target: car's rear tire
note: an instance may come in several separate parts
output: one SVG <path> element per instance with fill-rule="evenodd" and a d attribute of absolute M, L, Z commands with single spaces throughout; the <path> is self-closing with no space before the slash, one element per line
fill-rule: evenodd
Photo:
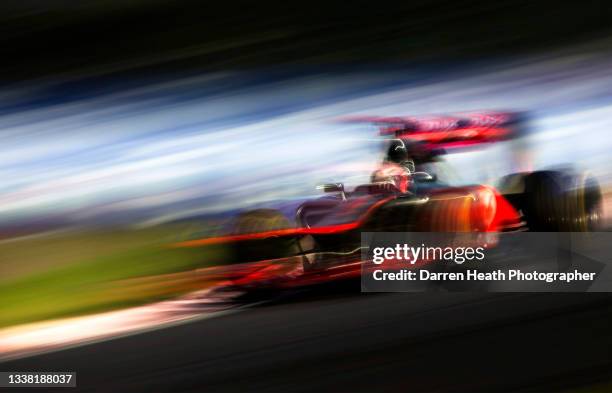
<path fill-rule="evenodd" d="M 529 230 L 541 232 L 573 231 L 595 231 L 600 229 L 602 220 L 602 196 L 600 187 L 596 179 L 586 174 L 579 174 L 568 171 L 537 171 L 527 174 L 514 174 L 502 179 L 499 189 L 515 207 L 521 211 L 528 226 Z"/>

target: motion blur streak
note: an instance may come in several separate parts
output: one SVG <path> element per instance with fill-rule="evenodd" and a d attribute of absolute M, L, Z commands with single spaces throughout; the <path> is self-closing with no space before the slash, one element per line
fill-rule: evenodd
<path fill-rule="evenodd" d="M 221 315 L 220 311 L 227 310 L 230 306 L 232 292 L 210 295 L 210 289 L 192 293 L 182 298 L 147 305 L 139 307 L 87 316 L 36 323 L 8 328 L 0 329 L 0 361 L 52 350 L 56 350 L 82 343 L 90 343 L 94 341 L 157 328 L 167 327 L 171 324 L 191 319 Z"/>
<path fill-rule="evenodd" d="M 249 233 L 227 236 L 214 237 L 187 241 L 178 243 L 171 245 L 173 247 L 194 247 L 215 244 L 219 244 L 270 238 L 288 236 L 296 236 L 316 234 L 331 234 L 345 232 L 358 228 L 370 215 L 374 211 L 380 206 L 392 199 L 390 198 L 385 198 L 371 205 L 368 209 L 357 221 L 327 226 L 321 226 L 309 228 L 297 228 L 281 229 L 255 233 Z"/>
<path fill-rule="evenodd" d="M 610 182 L 610 139 L 606 135 L 612 124 L 612 102 L 607 93 L 612 85 L 612 57 L 580 47 L 561 52 L 474 65 L 466 64 L 442 71 L 417 69 L 295 74 L 288 78 L 269 73 L 235 72 L 156 83 L 141 88 L 123 89 L 119 84 L 102 95 L 93 95 L 76 102 L 56 102 L 17 109 L 1 116 L 0 185 L 0 215 L 3 223 L 49 219 L 68 224 L 112 222 L 149 225 L 197 214 L 255 205 L 268 200 L 313 194 L 315 184 L 329 179 L 348 178 L 357 184 L 367 171 L 354 172 L 346 163 L 354 162 L 373 167 L 378 152 L 363 141 L 375 135 L 368 127 L 333 122 L 340 116 L 374 112 L 391 115 L 406 113 L 439 113 L 494 108 L 529 110 L 533 116 L 534 168 L 574 161 L 594 172 L 603 184 Z M 501 153 L 495 146 L 479 153 L 454 155 L 451 160 L 466 181 L 486 182 L 511 169 L 492 159 Z M 38 95 L 43 87 L 31 86 L 5 95 L 5 103 Z M 471 169 L 482 165 L 481 172 Z"/>
<path fill-rule="evenodd" d="M 602 225 L 601 216 L 612 217 L 612 8 L 604 2 L 429 0 L 395 2 L 393 6 L 367 0 L 320 4 L 300 2 L 124 0 L 41 1 L 2 0 L 0 8 L 0 371 L 76 371 L 79 391 L 111 392 L 332 391 L 541 391 L 611 381 L 612 298 L 609 294 L 445 293 L 483 288 L 432 282 L 424 293 L 398 294 L 359 293 L 361 281 L 372 269 L 363 239 L 373 233 L 462 232 L 448 246 L 487 246 L 489 252 L 529 266 L 536 258 L 506 250 L 504 240 L 526 231 L 555 232 L 608 231 L 612 220 Z M 414 261 L 413 269 L 448 270 L 427 255 Z M 577 290 L 611 290 L 602 279 L 596 287 L 570 287 Z M 402 260 L 384 264 L 398 271 Z M 604 243 L 594 254 L 607 256 Z"/>

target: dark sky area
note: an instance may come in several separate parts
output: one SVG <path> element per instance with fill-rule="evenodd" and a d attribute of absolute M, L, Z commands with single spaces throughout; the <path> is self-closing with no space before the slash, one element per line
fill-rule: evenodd
<path fill-rule="evenodd" d="M 0 6 L 0 80 L 4 83 L 47 77 L 71 77 L 122 73 L 155 74 L 161 71 L 201 71 L 288 65 L 303 65 L 412 62 L 478 58 L 560 47 L 607 36 L 612 29 L 612 9 L 607 2 L 515 1 L 418 0 L 386 4 L 376 1 L 312 2 L 208 1 L 119 0 L 41 1 L 4 0 Z"/>

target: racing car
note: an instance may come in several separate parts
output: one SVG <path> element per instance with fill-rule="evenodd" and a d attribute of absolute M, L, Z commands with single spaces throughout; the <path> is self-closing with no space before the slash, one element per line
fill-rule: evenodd
<path fill-rule="evenodd" d="M 343 183 L 324 184 L 318 187 L 325 195 L 299 204 L 296 209 L 288 212 L 280 209 L 257 209 L 240 213 L 230 221 L 226 233 L 219 236 L 185 241 L 174 245 L 178 247 L 197 247 L 223 244 L 232 249 L 233 279 L 236 283 L 249 284 L 283 276 L 282 283 L 295 282 L 286 280 L 287 275 L 306 282 L 358 274 L 361 263 L 361 232 L 461 232 L 487 235 L 515 231 L 596 231 L 601 221 L 602 195 L 595 178 L 571 169 L 533 171 L 510 174 L 501 179 L 497 187 L 479 184 L 454 186 L 440 180 L 434 170 L 447 154 L 485 144 L 518 140 L 525 135 L 527 117 L 523 112 L 489 111 L 439 116 L 390 117 L 364 116 L 340 119 L 344 121 L 374 124 L 387 143 L 381 164 L 373 174 L 369 183 L 346 189 Z"/>

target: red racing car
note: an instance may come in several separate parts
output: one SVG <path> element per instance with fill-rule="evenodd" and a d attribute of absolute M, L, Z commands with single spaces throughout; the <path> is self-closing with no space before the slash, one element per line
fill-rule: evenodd
<path fill-rule="evenodd" d="M 283 286 L 299 285 L 361 274 L 361 232 L 460 232 L 478 234 L 488 243 L 500 233 L 512 231 L 588 231 L 597 229 L 601 219 L 602 198 L 598 183 L 594 178 L 569 170 L 547 170 L 513 174 L 501 179 L 498 188 L 482 185 L 452 186 L 438 179 L 435 169 L 445 154 L 479 145 L 520 139 L 525 131 L 526 114 L 511 112 L 483 112 L 444 116 L 412 117 L 353 117 L 342 121 L 373 123 L 378 126 L 380 135 L 389 141 L 380 167 L 372 174 L 370 183 L 347 190 L 342 183 L 326 184 L 319 187 L 326 195 L 302 203 L 290 212 L 273 209 L 258 209 L 241 213 L 232 219 L 226 233 L 221 236 L 186 241 L 173 245 L 177 247 L 197 247 L 226 244 L 231 250 L 231 265 L 223 270 L 232 284 L 246 286 L 267 283 Z"/>

